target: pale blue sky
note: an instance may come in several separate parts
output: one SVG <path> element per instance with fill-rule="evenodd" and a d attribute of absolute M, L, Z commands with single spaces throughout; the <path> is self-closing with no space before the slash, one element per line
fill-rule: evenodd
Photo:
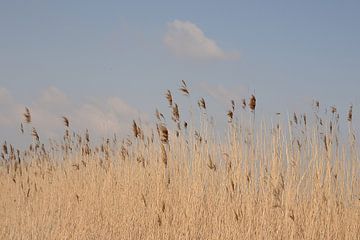
<path fill-rule="evenodd" d="M 39 114 L 67 114 L 76 116 L 76 112 L 84 111 L 91 117 L 99 111 L 106 118 L 118 117 L 124 122 L 138 113 L 148 113 L 150 120 L 156 106 L 165 107 L 163 94 L 166 89 L 178 89 L 180 79 L 185 79 L 198 96 L 206 96 L 221 103 L 213 111 L 221 111 L 225 93 L 239 99 L 247 97 L 255 91 L 264 114 L 279 111 L 303 111 L 314 97 L 327 105 L 335 105 L 345 113 L 352 102 L 355 112 L 360 102 L 360 29 L 360 1 L 195 1 L 75 1 L 32 1 L 0 0 L 0 101 L 0 112 L 4 116 L 0 120 L 0 129 L 6 137 L 10 137 L 10 123 L 14 125 L 14 117 L 23 104 L 38 110 Z M 199 46 L 204 39 L 216 44 L 212 53 L 209 46 Z M 200 35 L 197 30 L 204 32 L 197 43 L 193 38 Z M 172 42 L 166 42 L 167 33 L 171 35 Z M 118 102 L 112 107 L 108 107 L 109 102 Z M 66 106 L 72 106 L 68 114 Z M 196 56 L 190 51 L 199 51 Z M 8 106 L 17 109 L 14 113 Z M 48 99 L 54 96 L 55 101 Z"/>

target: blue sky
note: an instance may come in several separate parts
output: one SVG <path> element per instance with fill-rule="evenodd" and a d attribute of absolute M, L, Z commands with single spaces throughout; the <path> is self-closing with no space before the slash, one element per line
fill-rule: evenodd
<path fill-rule="evenodd" d="M 255 92 L 258 99 L 259 111 L 266 116 L 276 112 L 307 111 L 313 99 L 318 99 L 327 106 L 335 105 L 345 114 L 350 104 L 354 104 L 355 114 L 360 103 L 360 45 L 360 3 L 355 1 L 194 1 L 33 1 L 0 0 L 0 113 L 0 131 L 6 139 L 16 139 L 12 134 L 22 119 L 20 115 L 24 106 L 29 106 L 34 111 L 34 123 L 44 128 L 49 135 L 59 126 L 49 123 L 64 115 L 71 116 L 78 129 L 88 127 L 104 135 L 111 130 L 123 132 L 131 119 L 141 117 L 150 121 L 156 106 L 165 110 L 164 93 L 166 89 L 178 89 L 180 80 L 185 79 L 194 93 L 192 99 L 195 105 L 198 96 L 203 96 L 213 104 L 210 108 L 215 115 L 229 107 L 227 101 L 232 98 L 239 100 Z M 180 96 L 176 96 L 178 101 L 186 103 Z M 103 127 L 96 127 L 102 122 Z"/>

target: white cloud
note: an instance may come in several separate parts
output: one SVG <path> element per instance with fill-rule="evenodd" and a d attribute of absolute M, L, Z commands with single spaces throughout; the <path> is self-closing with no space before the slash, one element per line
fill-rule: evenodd
<path fill-rule="evenodd" d="M 56 105 L 57 106 L 67 106 L 70 104 L 70 100 L 65 93 L 64 93 L 55 87 L 53 86 L 51 86 L 43 91 L 40 96 L 38 100 L 37 100 L 40 104 L 52 107 L 52 106 Z"/>
<path fill-rule="evenodd" d="M 18 113 L 19 107 L 14 100 L 14 99 L 11 93 L 8 89 L 1 87 L 0 88 L 0 125 L 8 127 L 12 124 L 14 124 L 14 116 Z"/>
<path fill-rule="evenodd" d="M 8 90 L 4 88 L 0 88 L 0 132 L 3 132 L 11 127 L 13 129 L 19 127 L 20 123 L 23 119 L 23 114 L 25 106 L 29 108 L 32 116 L 32 124 L 38 131 L 42 139 L 53 138 L 60 138 L 63 131 L 63 123 L 62 116 L 68 117 L 70 121 L 70 127 L 76 131 L 83 131 L 88 128 L 90 133 L 98 137 L 111 137 L 114 133 L 122 135 L 130 133 L 131 120 L 140 118 L 146 121 L 147 115 L 138 111 L 123 100 L 117 97 L 110 97 L 96 100 L 91 102 L 81 103 L 74 102 L 64 93 L 60 90 L 54 87 L 49 87 L 41 92 L 41 94 L 31 103 L 24 104 L 17 101 L 13 98 Z M 32 130 L 25 123 L 25 130 Z M 7 137 L 12 133 L 7 130 Z M 19 134 L 14 132 L 13 135 Z"/>
<path fill-rule="evenodd" d="M 11 94 L 6 88 L 0 87 L 0 104 L 4 105 L 10 103 L 8 102 L 12 102 L 12 98 Z"/>
<path fill-rule="evenodd" d="M 97 102 L 83 104 L 71 115 L 71 119 L 73 119 L 73 124 L 78 128 L 82 128 L 86 127 L 92 132 L 94 132 L 98 135 L 103 136 L 107 136 L 111 135 L 115 133 L 130 133 L 131 121 L 140 117 L 142 119 L 147 119 L 147 115 L 140 112 L 121 99 L 117 97 L 110 97 L 108 98 L 95 101 Z"/>
<path fill-rule="evenodd" d="M 117 97 L 111 97 L 107 99 L 107 105 L 113 109 L 117 114 L 122 114 L 130 116 L 134 116 L 139 115 L 139 112 L 137 110 L 130 106 L 125 102 L 121 99 Z"/>
<path fill-rule="evenodd" d="M 168 23 L 168 28 L 163 40 L 166 46 L 176 55 L 182 57 L 188 57 L 196 59 L 215 59 L 220 60 L 235 59 L 239 57 L 237 53 L 226 52 L 219 47 L 215 41 L 207 37 L 201 29 L 196 25 L 188 21 L 175 20 L 175 21 Z"/>
<path fill-rule="evenodd" d="M 120 120 L 111 108 L 102 108 L 94 104 L 85 104 L 79 107 L 77 112 L 73 114 L 72 119 L 74 125 L 80 127 L 78 128 L 84 127 L 88 128 L 91 132 L 101 136 L 107 135 L 115 133 L 119 133 L 120 131 L 124 130 L 124 126 Z"/>
<path fill-rule="evenodd" d="M 213 98 L 217 101 L 218 101 L 225 104 L 229 104 L 231 100 L 233 100 L 237 102 L 239 102 L 244 98 L 247 96 L 249 91 L 247 87 L 241 85 L 233 86 L 230 88 L 228 88 L 220 84 L 216 85 L 212 85 L 207 83 L 203 83 L 199 86 L 204 92 Z"/>

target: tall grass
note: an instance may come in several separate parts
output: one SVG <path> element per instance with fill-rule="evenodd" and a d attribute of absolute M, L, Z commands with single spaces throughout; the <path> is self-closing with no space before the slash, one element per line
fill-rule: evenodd
<path fill-rule="evenodd" d="M 157 123 L 153 130 L 146 130 L 135 120 L 129 129 L 134 135 L 124 140 L 106 139 L 99 147 L 92 143 L 89 133 L 79 134 L 71 132 L 71 121 L 64 116 L 64 135 L 62 141 L 43 145 L 36 129 L 32 127 L 30 110 L 26 108 L 24 124 L 29 125 L 34 141 L 27 150 L 16 150 L 7 143 L 3 144 L 0 171 L 0 239 L 360 239 L 360 179 L 358 151 L 352 127 L 352 107 L 347 117 L 349 126 L 348 139 L 344 142 L 339 130 L 339 116 L 335 107 L 324 117 L 320 117 L 319 102 L 314 104 L 314 117 L 294 114 L 286 124 L 278 123 L 271 125 L 266 121 L 255 121 L 257 99 L 253 96 L 239 104 L 240 108 L 232 101 L 230 110 L 223 113 L 228 119 L 228 127 L 221 139 L 215 137 L 213 126 L 206 116 L 207 105 L 203 97 L 197 102 L 203 116 L 199 125 L 184 120 L 171 92 L 167 91 L 165 96 L 169 104 L 169 117 L 156 110 Z M 190 90 L 183 80 L 179 91 L 189 98 Z"/>

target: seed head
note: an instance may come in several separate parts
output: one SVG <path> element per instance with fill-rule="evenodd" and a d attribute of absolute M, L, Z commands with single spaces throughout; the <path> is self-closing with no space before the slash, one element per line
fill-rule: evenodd
<path fill-rule="evenodd" d="M 230 123 L 233 119 L 233 111 L 229 110 L 227 113 L 227 116 L 229 117 L 229 121 Z"/>
<path fill-rule="evenodd" d="M 249 108 L 252 110 L 250 111 L 255 111 L 256 105 L 256 99 L 254 95 L 252 95 L 249 102 Z"/>
<path fill-rule="evenodd" d="M 331 106 L 331 110 L 332 114 L 335 114 L 337 112 L 337 108 L 335 106 Z"/>
<path fill-rule="evenodd" d="M 165 144 L 167 144 L 169 140 L 168 130 L 165 125 L 161 124 L 159 124 L 158 127 L 158 131 L 160 139 L 161 142 Z"/>
<path fill-rule="evenodd" d="M 133 120 L 133 124 L 132 128 L 133 132 L 135 138 L 138 138 L 141 134 L 141 130 L 140 128 L 135 121 L 136 120 Z"/>
<path fill-rule="evenodd" d="M 244 97 L 242 100 L 242 108 L 245 109 L 247 104 L 246 105 L 246 100 Z"/>
<path fill-rule="evenodd" d="M 353 113 L 352 112 L 353 107 L 351 104 L 348 112 L 348 121 L 351 122 L 352 121 L 352 117 Z"/>
<path fill-rule="evenodd" d="M 67 117 L 63 116 L 62 119 L 63 117 L 64 125 L 67 127 L 69 127 L 69 121 Z"/>
<path fill-rule="evenodd" d="M 172 118 L 174 122 L 178 122 L 180 120 L 179 109 L 177 104 L 175 103 L 172 109 Z"/>
<path fill-rule="evenodd" d="M 201 108 L 205 110 L 206 110 L 206 104 L 204 98 L 201 98 L 198 102 L 198 106 L 199 106 L 201 110 Z"/>
<path fill-rule="evenodd" d="M 155 115 L 158 120 L 161 121 L 161 119 L 165 120 L 165 119 L 164 115 L 160 112 L 159 113 L 158 109 L 156 109 Z"/>
<path fill-rule="evenodd" d="M 181 82 L 181 87 L 179 89 L 184 95 L 189 96 L 189 91 L 186 83 L 183 79 Z"/>
<path fill-rule="evenodd" d="M 293 116 L 295 124 L 298 124 L 298 119 L 296 113 L 294 111 L 294 116 Z"/>
<path fill-rule="evenodd" d="M 30 111 L 26 106 L 25 109 L 25 113 L 23 114 L 25 119 L 25 123 L 31 123 L 31 116 Z"/>
<path fill-rule="evenodd" d="M 39 141 L 39 136 L 35 128 L 33 126 L 32 131 L 32 136 L 36 139 L 34 140 Z"/>
<path fill-rule="evenodd" d="M 172 95 L 170 91 L 171 90 L 167 90 L 167 92 L 165 94 L 166 98 L 168 101 L 170 107 L 172 107 L 173 103 L 173 100 Z"/>

